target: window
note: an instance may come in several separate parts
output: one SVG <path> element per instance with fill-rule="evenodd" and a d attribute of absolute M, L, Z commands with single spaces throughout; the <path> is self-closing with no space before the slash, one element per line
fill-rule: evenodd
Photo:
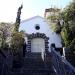
<path fill-rule="evenodd" d="M 35 29 L 37 30 L 41 29 L 40 28 L 39 24 L 36 24 Z"/>

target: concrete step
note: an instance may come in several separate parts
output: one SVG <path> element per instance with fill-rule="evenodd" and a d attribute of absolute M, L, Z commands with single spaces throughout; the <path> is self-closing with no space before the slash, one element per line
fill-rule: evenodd
<path fill-rule="evenodd" d="M 55 75 L 54 72 L 49 70 L 43 69 L 35 70 L 37 69 L 33 70 L 28 69 L 30 70 L 26 69 L 21 70 L 23 71 L 15 72 L 10 72 L 10 74 L 8 75 Z"/>
<path fill-rule="evenodd" d="M 41 54 L 40 52 L 36 53 L 37 52 L 34 52 L 30 53 L 32 52 L 28 52 L 25 54 L 25 58 L 28 58 L 26 57 L 31 58 L 38 58 L 42 59 Z"/>
<path fill-rule="evenodd" d="M 42 60 L 41 53 L 26 53 L 25 57 L 24 58 L 23 67 L 18 69 L 17 67 L 17 69 L 13 69 L 13 71 L 9 73 L 12 73 L 10 74 L 8 75 L 55 75 L 53 69 L 52 68 L 52 64 L 49 63 L 49 66 L 46 62 L 45 64 L 45 61 Z M 46 64 L 47 64 L 47 65 L 46 66 Z"/>
<path fill-rule="evenodd" d="M 29 69 L 33 69 L 36 70 L 34 69 L 44 68 L 45 67 L 44 64 L 43 60 L 38 58 L 27 58 L 27 56 L 24 60 L 23 68 L 24 67 L 26 69 L 31 68 Z"/>

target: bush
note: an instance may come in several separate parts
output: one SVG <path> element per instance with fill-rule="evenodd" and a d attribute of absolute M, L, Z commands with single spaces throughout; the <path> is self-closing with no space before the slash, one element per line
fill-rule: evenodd
<path fill-rule="evenodd" d="M 20 51 L 23 47 L 24 41 L 23 34 L 20 32 L 17 32 L 13 33 L 11 41 L 11 45 L 12 51 L 15 55 L 18 51 L 19 53 L 19 49 Z"/>

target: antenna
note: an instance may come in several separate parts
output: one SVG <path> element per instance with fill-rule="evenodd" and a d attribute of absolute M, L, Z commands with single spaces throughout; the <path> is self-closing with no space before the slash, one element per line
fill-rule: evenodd
<path fill-rule="evenodd" d="M 51 9 L 53 5 L 52 6 L 52 2 L 53 0 L 50 1 L 51 5 Z"/>
<path fill-rule="evenodd" d="M 21 6 L 22 4 L 23 6 L 23 0 L 18 0 Z"/>

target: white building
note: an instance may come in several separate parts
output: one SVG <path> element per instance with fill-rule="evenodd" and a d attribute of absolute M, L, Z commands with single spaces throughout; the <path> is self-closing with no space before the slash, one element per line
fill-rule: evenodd
<path fill-rule="evenodd" d="M 53 32 L 45 19 L 39 16 L 34 16 L 36 17 L 33 17 L 29 19 L 22 21 L 19 28 L 19 31 L 23 30 L 29 35 L 26 37 L 25 38 L 27 42 L 27 51 L 35 52 L 50 51 L 51 51 L 50 47 L 52 43 L 53 44 L 54 43 L 57 48 L 62 48 L 61 39 L 60 35 L 55 33 L 56 32 Z"/>

